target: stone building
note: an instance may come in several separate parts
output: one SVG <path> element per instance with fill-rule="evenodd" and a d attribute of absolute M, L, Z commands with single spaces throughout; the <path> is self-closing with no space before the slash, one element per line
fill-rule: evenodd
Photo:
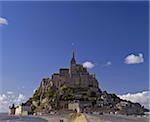
<path fill-rule="evenodd" d="M 17 106 L 14 105 L 14 104 L 10 107 L 9 108 L 9 115 L 28 115 L 32 113 L 31 106 L 29 106 L 25 104 L 21 103 L 23 104 L 21 104 Z"/>
<path fill-rule="evenodd" d="M 71 110 L 78 112 L 80 112 L 80 108 L 81 108 L 79 103 L 77 102 L 72 102 L 74 103 L 69 103 L 68 105 L 68 109 Z"/>
<path fill-rule="evenodd" d="M 76 63 L 74 51 L 73 50 L 72 57 L 70 63 L 70 68 L 63 68 L 59 69 L 59 72 L 58 73 L 54 73 L 50 79 L 49 80 L 51 84 L 51 86 L 53 86 L 59 89 L 62 85 L 65 85 L 69 87 L 75 87 L 86 88 L 90 88 L 94 90 L 95 91 L 99 90 L 98 89 L 98 82 L 95 77 L 95 75 L 91 74 L 87 71 L 87 68 L 83 67 L 83 65 L 82 64 L 78 64 Z M 42 84 L 45 86 L 46 86 L 46 84 Z"/>
<path fill-rule="evenodd" d="M 17 106 L 16 105 L 15 115 L 29 115 L 32 111 L 31 112 L 31 107 L 22 103 L 23 104 L 21 104 Z"/>

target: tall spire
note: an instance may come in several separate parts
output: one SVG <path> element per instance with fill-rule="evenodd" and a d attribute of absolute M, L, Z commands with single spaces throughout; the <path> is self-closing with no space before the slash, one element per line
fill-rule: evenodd
<path fill-rule="evenodd" d="M 72 52 L 72 58 L 75 58 L 74 49 Z"/>
<path fill-rule="evenodd" d="M 73 49 L 72 54 L 71 65 L 74 64 L 76 64 L 75 56 L 74 51 Z"/>

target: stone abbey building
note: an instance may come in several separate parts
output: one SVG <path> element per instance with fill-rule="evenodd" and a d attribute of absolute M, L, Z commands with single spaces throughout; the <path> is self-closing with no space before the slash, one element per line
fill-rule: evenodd
<path fill-rule="evenodd" d="M 86 67 L 82 67 L 84 66 L 82 64 L 78 64 L 76 63 L 74 51 L 73 50 L 72 57 L 70 63 L 70 68 L 63 68 L 59 69 L 59 73 L 54 73 L 51 78 L 45 79 L 45 82 L 41 82 L 44 83 L 41 85 L 45 86 L 48 83 L 47 80 L 49 80 L 49 84 L 50 82 L 51 86 L 53 86 L 59 89 L 62 85 L 66 85 L 68 87 L 77 88 L 75 87 L 86 88 L 91 88 L 91 90 L 97 91 L 98 89 L 98 82 L 95 77 L 95 74 L 91 74 L 88 72 Z"/>

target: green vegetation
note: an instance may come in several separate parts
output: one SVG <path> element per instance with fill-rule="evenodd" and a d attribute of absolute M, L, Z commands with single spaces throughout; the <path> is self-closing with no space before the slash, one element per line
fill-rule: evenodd
<path fill-rule="evenodd" d="M 64 87 L 62 90 L 63 95 L 62 96 L 61 95 L 62 99 L 67 100 L 73 100 L 74 98 L 73 89 L 68 87 Z"/>
<path fill-rule="evenodd" d="M 46 93 L 45 92 L 45 97 L 49 98 L 55 96 L 53 95 L 57 92 L 53 89 L 51 88 L 50 87 Z"/>
<path fill-rule="evenodd" d="M 37 90 L 36 90 L 32 98 L 33 101 L 38 101 L 40 98 L 40 89 L 39 89 Z"/>
<path fill-rule="evenodd" d="M 36 94 L 34 96 L 33 94 L 32 100 L 34 101 L 38 101 L 40 98 L 40 96 Z"/>

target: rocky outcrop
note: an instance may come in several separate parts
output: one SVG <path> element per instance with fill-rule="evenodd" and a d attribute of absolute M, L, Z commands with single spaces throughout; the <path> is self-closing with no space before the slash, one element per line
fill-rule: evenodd
<path fill-rule="evenodd" d="M 73 101 L 79 101 L 81 105 L 82 110 L 85 111 L 98 111 L 108 113 L 122 114 L 129 115 L 140 115 L 144 114 L 144 107 L 142 106 L 138 103 L 133 103 L 129 101 L 123 100 L 118 97 L 114 94 L 110 94 L 105 91 L 101 91 L 100 89 L 96 92 L 90 89 L 77 87 L 78 88 L 74 88 L 70 87 L 64 85 L 60 87 L 60 89 L 57 88 L 50 85 L 50 80 L 48 79 L 43 79 L 41 83 L 39 88 L 37 89 L 33 95 L 33 97 L 28 100 L 27 103 L 31 105 L 33 109 L 34 112 L 39 112 L 37 111 L 44 112 L 49 112 L 52 110 L 54 110 L 67 109 L 68 103 L 72 102 Z"/>

